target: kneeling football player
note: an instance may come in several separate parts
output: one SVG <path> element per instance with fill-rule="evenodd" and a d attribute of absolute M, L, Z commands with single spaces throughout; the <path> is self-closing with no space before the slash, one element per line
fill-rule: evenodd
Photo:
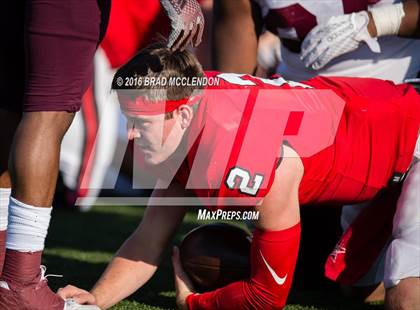
<path fill-rule="evenodd" d="M 376 199 L 393 182 L 402 183 L 402 175 L 406 174 L 394 221 L 394 238 L 386 267 L 390 283 L 414 279 L 413 285 L 406 286 L 406 294 L 413 303 L 419 302 L 415 292 L 419 288 L 418 232 L 419 228 L 418 193 L 420 166 L 416 161 L 415 147 L 420 126 L 420 97 L 412 87 L 374 79 L 318 77 L 303 83 L 290 82 L 280 78 L 269 80 L 243 75 L 203 71 L 194 56 L 187 51 L 172 52 L 158 43 L 142 51 L 116 73 L 113 84 L 117 91 L 121 107 L 128 119 L 129 138 L 135 139 L 141 167 L 156 175 L 159 179 L 141 223 L 119 250 L 90 294 L 69 285 L 60 291 L 61 296 L 74 297 L 78 302 L 95 303 L 106 310 L 144 285 L 155 272 L 165 249 L 187 211 L 186 207 L 157 205 L 160 197 L 196 197 L 210 209 L 255 208 L 259 213 L 251 244 L 251 277 L 204 294 L 195 294 L 180 265 L 178 251 L 174 251 L 173 259 L 176 276 L 177 302 L 182 309 L 281 309 L 285 305 L 292 281 L 299 248 L 300 232 L 299 204 L 357 203 Z M 363 227 L 367 235 L 383 222 L 376 219 Z M 388 237 L 382 238 L 371 252 L 379 253 Z M 381 210 L 392 221 L 393 213 L 385 203 Z M 130 79 L 143 82 L 134 87 L 124 84 Z M 344 245 L 333 259 L 346 254 Z M 370 266 L 362 266 L 358 270 L 367 270 Z M 147 78 L 154 83 L 143 83 Z"/>

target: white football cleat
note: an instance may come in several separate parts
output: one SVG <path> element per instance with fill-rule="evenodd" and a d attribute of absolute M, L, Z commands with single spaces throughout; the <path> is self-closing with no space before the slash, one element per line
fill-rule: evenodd
<path fill-rule="evenodd" d="M 67 299 L 65 302 L 64 309 L 62 310 L 101 310 L 98 306 L 92 305 L 83 305 L 79 304 L 72 299 Z"/>

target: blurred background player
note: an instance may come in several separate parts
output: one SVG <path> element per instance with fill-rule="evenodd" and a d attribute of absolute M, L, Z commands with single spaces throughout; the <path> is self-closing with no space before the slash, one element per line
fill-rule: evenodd
<path fill-rule="evenodd" d="M 77 305 L 67 304 L 48 288 L 44 271 L 40 268 L 41 256 L 50 220 L 51 208 L 58 171 L 60 147 L 62 139 L 73 119 L 75 112 L 80 109 L 82 95 L 91 82 L 94 53 L 105 32 L 109 17 L 110 1 L 81 1 L 77 0 L 63 2 L 30 0 L 8 4 L 2 9 L 3 35 L 6 43 L 1 47 L 1 92 L 4 96 L 0 102 L 1 136 L 0 165 L 0 269 L 1 273 L 0 292 L 0 309 L 20 309 L 28 306 L 32 309 L 76 309 Z M 184 49 L 191 41 L 195 46 L 200 42 L 204 24 L 203 16 L 196 1 L 161 0 L 170 19 L 172 31 L 167 42 L 172 49 Z"/>
<path fill-rule="evenodd" d="M 281 39 L 280 53 L 275 53 L 282 56 L 276 71 L 286 78 L 299 81 L 318 75 L 374 77 L 400 82 L 406 78 L 415 77 L 419 71 L 420 61 L 415 53 L 420 45 L 420 41 L 401 37 L 418 35 L 416 22 L 418 17 L 418 2 L 414 0 L 405 1 L 403 7 L 390 1 L 339 1 L 324 3 L 308 1 L 241 0 L 232 2 L 222 0 L 215 2 L 215 19 L 214 32 L 215 40 L 214 57 L 216 67 L 224 71 L 249 73 L 255 70 L 257 62 L 257 49 L 258 37 L 264 28 L 277 36 Z M 365 12 L 369 8 L 374 14 L 381 25 L 391 24 L 391 29 L 385 27 L 379 35 L 377 42 L 373 37 L 369 40 L 369 35 L 376 36 L 372 15 Z M 347 29 L 334 36 L 334 41 L 328 41 L 327 28 L 337 20 L 341 27 L 329 27 L 328 31 Z M 323 54 L 328 49 L 328 57 L 322 58 L 322 66 L 311 67 L 320 59 L 318 53 Z M 364 41 L 376 42 L 380 49 L 373 52 Z M 242 53 L 238 55 L 231 55 L 232 48 L 240 46 Z M 354 41 L 353 45 L 346 49 L 340 48 L 349 41 Z M 364 32 L 364 37 L 360 38 L 360 32 Z M 353 12 L 359 12 L 351 18 Z M 370 33 L 366 35 L 367 26 Z M 325 41 L 319 41 L 322 37 Z M 326 47 L 320 51 L 320 47 Z"/>
<path fill-rule="evenodd" d="M 215 5 L 215 52 L 214 56 L 216 68 L 222 71 L 253 73 L 263 76 L 275 72 L 287 79 L 302 80 L 318 75 L 373 77 L 391 80 L 399 84 L 408 78 L 415 78 L 420 70 L 420 58 L 417 51 L 420 46 L 420 41 L 402 37 L 418 37 L 419 9 L 418 0 L 406 1 L 335 1 L 331 2 L 297 1 L 246 0 L 233 2 L 220 0 Z M 302 213 L 303 231 L 303 253 L 302 274 L 308 274 L 305 270 L 306 265 L 316 266 L 316 254 L 324 253 L 331 245 L 331 236 L 336 236 L 338 232 L 335 226 L 327 225 L 312 227 L 311 223 L 327 222 L 334 217 L 334 211 L 326 207 L 325 213 L 313 213 L 310 208 L 304 208 Z M 385 254 L 385 250 L 372 269 L 358 284 L 363 289 L 351 292 L 364 298 L 372 292 L 383 277 Z M 364 206 L 344 206 L 341 221 L 344 231 Z M 330 236 L 323 244 L 313 242 L 312 235 Z M 383 298 L 383 289 L 379 289 L 367 298 L 373 300 Z M 242 49 L 240 54 L 229 53 L 233 47 Z M 305 223 L 311 232 L 311 236 L 305 237 Z M 259 36 L 263 29 L 267 31 Z M 274 38 L 272 34 L 276 35 L 279 39 Z"/>

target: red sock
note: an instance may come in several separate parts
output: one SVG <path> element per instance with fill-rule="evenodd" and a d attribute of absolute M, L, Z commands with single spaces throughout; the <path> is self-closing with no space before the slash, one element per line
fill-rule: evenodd
<path fill-rule="evenodd" d="M 1 278 L 4 263 L 5 257 L 5 247 L 7 232 L 5 229 L 4 231 L 0 231 L 0 276 Z"/>
<path fill-rule="evenodd" d="M 247 280 L 233 283 L 227 286 L 214 291 L 196 295 L 192 294 L 187 298 L 187 303 L 190 310 L 203 309 L 203 310 L 240 309 L 281 309 L 285 306 L 288 294 L 292 283 L 293 275 L 298 253 L 300 237 L 300 223 L 288 229 L 280 231 L 264 231 L 257 229 L 254 232 L 251 250 L 251 278 Z"/>

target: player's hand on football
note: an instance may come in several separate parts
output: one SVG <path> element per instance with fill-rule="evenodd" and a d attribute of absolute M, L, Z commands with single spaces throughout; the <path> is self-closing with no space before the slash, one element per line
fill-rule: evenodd
<path fill-rule="evenodd" d="M 191 281 L 183 269 L 181 265 L 179 251 L 178 247 L 174 247 L 172 256 L 172 260 L 174 271 L 175 282 L 176 292 L 176 300 L 178 308 L 187 310 L 188 308 L 186 303 L 186 299 L 190 294 L 194 293 L 193 286 Z"/>
<path fill-rule="evenodd" d="M 301 59 L 306 67 L 310 67 L 315 70 L 321 69 L 333 59 L 339 56 L 357 49 L 362 42 L 366 43 L 372 52 L 379 53 L 380 49 L 377 39 L 371 37 L 368 30 L 369 16 L 365 10 L 361 12 L 331 17 L 326 23 L 318 25 L 310 31 L 303 41 L 301 48 Z"/>
<path fill-rule="evenodd" d="M 66 287 L 62 288 L 60 288 L 57 292 L 58 295 L 65 300 L 72 298 L 70 299 L 72 299 L 79 304 L 83 304 L 96 305 L 96 300 L 94 296 L 89 292 L 71 285 L 67 285 Z"/>
<path fill-rule="evenodd" d="M 198 46 L 201 41 L 204 28 L 204 18 L 199 3 L 195 0 L 160 0 L 162 5 L 165 9 L 168 16 L 171 22 L 171 32 L 169 36 L 168 47 L 175 51 L 176 49 L 184 50 L 190 42 L 193 46 Z"/>

